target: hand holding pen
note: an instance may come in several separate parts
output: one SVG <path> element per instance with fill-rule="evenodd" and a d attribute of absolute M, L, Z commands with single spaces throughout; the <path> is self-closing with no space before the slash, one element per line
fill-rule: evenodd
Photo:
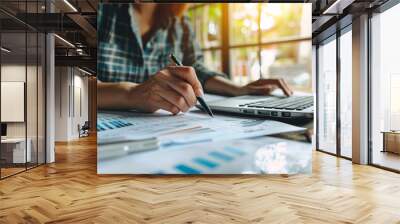
<path fill-rule="evenodd" d="M 130 100 L 124 100 L 125 104 L 118 104 L 120 109 L 127 109 L 134 108 L 137 110 L 147 112 L 154 112 L 161 109 L 171 112 L 173 114 L 177 114 L 180 112 L 185 112 L 197 104 L 197 97 L 203 95 L 203 90 L 201 84 L 198 79 L 195 71 L 192 67 L 186 66 L 167 66 L 167 67 L 159 71 L 152 75 L 150 75 L 148 79 L 142 83 L 138 84 L 125 83 L 121 84 L 121 90 L 125 94 L 125 98 Z M 119 102 L 122 100 L 117 98 L 113 101 Z"/>
<path fill-rule="evenodd" d="M 203 94 L 199 95 L 196 95 L 196 97 L 198 101 L 206 113 L 207 112 L 212 118 L 213 116 L 213 114 L 211 110 L 205 101 L 202 96 Z M 183 64 L 172 54 L 170 54 L 170 59 L 178 66 L 183 66 Z"/>

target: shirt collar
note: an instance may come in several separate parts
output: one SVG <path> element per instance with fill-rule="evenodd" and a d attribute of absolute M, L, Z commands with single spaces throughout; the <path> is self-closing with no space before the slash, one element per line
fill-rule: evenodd
<path fill-rule="evenodd" d="M 144 48 L 142 40 L 140 33 L 139 26 L 136 21 L 133 12 L 134 14 L 134 8 L 133 4 L 130 4 L 128 9 L 130 18 L 131 29 L 137 40 L 139 44 L 142 51 L 143 53 Z M 177 18 L 175 17 L 170 17 L 167 19 L 163 19 L 160 21 L 155 21 L 159 23 L 160 23 L 160 27 L 154 32 L 148 43 L 150 43 L 154 41 L 157 36 L 157 35 L 162 29 L 166 29 L 165 30 L 171 27 L 174 23 Z"/>
<path fill-rule="evenodd" d="M 134 13 L 134 9 L 133 4 L 130 4 L 128 9 L 129 11 L 130 19 L 131 29 L 137 40 L 142 51 L 143 51 L 143 47 L 142 40 L 140 34 L 140 30 L 137 28 L 139 27 L 138 24 L 137 24 L 133 14 Z"/>

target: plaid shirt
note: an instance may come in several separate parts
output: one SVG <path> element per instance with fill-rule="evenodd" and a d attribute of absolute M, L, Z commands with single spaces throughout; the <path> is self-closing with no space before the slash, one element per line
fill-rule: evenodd
<path fill-rule="evenodd" d="M 181 59 L 183 64 L 189 66 L 193 66 L 200 81 L 204 87 L 204 82 L 210 77 L 223 74 L 212 71 L 206 68 L 203 64 L 204 61 L 202 52 L 196 40 L 188 18 L 172 18 L 167 21 L 156 21 L 161 23 L 161 27 L 154 32 L 145 45 L 143 45 L 141 35 L 133 16 L 133 4 L 99 4 L 98 21 L 98 80 L 105 82 L 113 82 L 128 81 L 137 83 L 141 83 L 148 79 L 150 75 L 154 74 L 170 64 L 169 58 L 169 54 L 173 53 L 177 58 Z"/>

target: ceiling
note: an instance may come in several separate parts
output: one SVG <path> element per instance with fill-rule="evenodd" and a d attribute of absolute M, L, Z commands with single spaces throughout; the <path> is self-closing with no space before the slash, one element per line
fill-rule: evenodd
<path fill-rule="evenodd" d="M 27 39 L 25 32 L 32 32 L 37 33 L 50 32 L 55 33 L 59 36 L 55 40 L 55 44 L 56 64 L 70 64 L 70 61 L 83 62 L 88 70 L 95 71 L 96 67 L 95 63 L 97 42 L 96 37 L 97 8 L 98 0 L 47 0 L 47 6 L 45 0 L 0 0 L 0 24 L 2 32 L 2 46 L 12 50 L 9 54 L 8 52 L 6 57 L 20 60 L 28 53 L 29 58 L 33 57 L 36 53 L 37 49 L 35 44 L 30 42 L 37 42 L 32 40 L 32 35 L 27 34 Z M 82 61 L 89 60 L 89 64 Z M 25 38 L 29 43 L 26 45 Z M 27 46 L 27 53 L 24 46 Z M 80 60 L 76 60 L 82 57 L 84 57 Z"/>
<path fill-rule="evenodd" d="M 344 24 L 346 24 L 346 20 L 351 23 L 351 17 L 357 16 L 370 10 L 373 10 L 378 7 L 387 2 L 389 0 L 308 0 L 307 2 L 313 3 L 312 32 L 314 42 L 317 37 L 325 32 L 334 26 L 338 25 L 338 21 L 343 21 L 345 19 Z M 332 32 L 335 32 L 335 29 L 332 29 Z M 339 24 L 339 26 L 343 24 Z"/>

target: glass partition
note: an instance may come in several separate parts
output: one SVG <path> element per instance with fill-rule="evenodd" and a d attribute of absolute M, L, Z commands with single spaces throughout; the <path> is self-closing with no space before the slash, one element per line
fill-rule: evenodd
<path fill-rule="evenodd" d="M 27 61 L 27 66 L 26 95 L 26 103 L 27 125 L 27 150 L 31 152 L 27 155 L 30 157 L 27 163 L 28 169 L 37 165 L 38 153 L 38 141 L 37 136 L 38 128 L 38 106 L 38 85 L 38 65 L 37 67 L 38 59 L 38 50 L 37 48 L 38 36 L 36 32 L 29 31 L 27 34 L 27 50 L 28 54 Z"/>
<path fill-rule="evenodd" d="M 1 138 L 0 151 L 0 179 L 12 175 L 27 170 L 45 162 L 45 61 L 46 57 L 45 46 L 46 42 L 44 34 L 32 27 L 22 22 L 17 20 L 11 16 L 0 13 L 0 45 L 1 49 L 0 66 L 0 88 L 1 92 L 0 103 Z M 18 16 L 23 16 L 25 12 L 32 13 L 39 13 L 44 11 L 44 1 L 37 1 L 31 2 L 21 1 L 16 5 L 11 2 L 0 2 L 0 6 L 15 6 L 18 11 Z M 4 23 L 4 19 L 20 25 L 11 27 Z"/>
<path fill-rule="evenodd" d="M 31 156 L 30 148 L 26 148 L 31 144 L 27 144 L 26 101 L 26 93 L 27 87 L 26 83 L 27 77 L 27 68 L 26 64 L 27 56 L 27 50 L 26 46 L 27 36 L 25 32 L 13 33 L 1 33 L 1 45 L 3 49 L 7 49 L 7 51 L 2 50 L 1 63 L 1 122 L 3 126 L 3 130 L 1 144 L 2 170 L 2 178 L 26 170 L 26 162 L 30 162 Z"/>

